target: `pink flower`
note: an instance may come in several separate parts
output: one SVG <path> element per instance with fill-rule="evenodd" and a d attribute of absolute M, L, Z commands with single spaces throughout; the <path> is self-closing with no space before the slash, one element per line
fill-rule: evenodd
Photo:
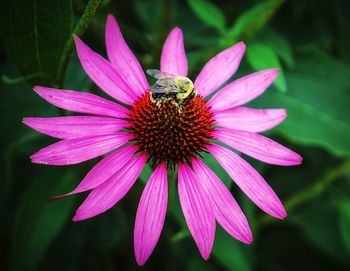
<path fill-rule="evenodd" d="M 168 197 L 167 171 L 178 166 L 178 191 L 181 205 L 188 227 L 203 258 L 208 259 L 213 245 L 216 221 L 232 236 L 244 243 L 251 243 L 253 239 L 247 219 L 230 192 L 217 176 L 199 157 L 202 151 L 210 152 L 239 187 L 257 206 L 270 215 L 279 219 L 285 218 L 287 214 L 279 198 L 258 172 L 243 159 L 228 148 L 228 146 L 266 163 L 285 166 L 298 165 L 302 160 L 301 156 L 281 145 L 258 133 L 272 128 L 283 121 L 287 114 L 285 109 L 255 109 L 241 106 L 263 93 L 271 84 L 279 73 L 275 68 L 254 73 L 229 83 L 221 88 L 236 71 L 245 51 L 245 44 L 241 42 L 223 51 L 211 59 L 203 68 L 193 83 L 198 94 L 181 102 L 182 109 L 172 98 L 158 103 L 151 99 L 150 87 L 141 66 L 127 45 L 113 16 L 108 16 L 106 27 L 107 60 L 92 50 L 79 38 L 74 37 L 79 58 L 84 69 L 96 85 L 120 103 L 116 103 L 92 94 L 67 90 L 61 90 L 37 86 L 33 88 L 42 98 L 58 107 L 86 115 L 48 118 L 24 118 L 23 122 L 35 130 L 62 140 L 31 155 L 32 162 L 53 165 L 63 165 L 76 164 L 109 153 L 105 158 L 95 165 L 76 188 L 65 196 L 92 190 L 78 210 L 72 220 L 79 221 L 101 214 L 114 206 L 126 194 L 136 181 L 146 163 L 151 163 L 155 168 L 143 191 L 137 211 L 134 232 L 134 246 L 137 264 L 143 265 L 154 250 L 164 223 Z M 188 69 L 182 31 L 177 26 L 170 33 L 163 47 L 160 70 L 178 76 L 187 76 Z M 224 144 L 212 143 L 214 139 Z M 207 102 L 206 97 L 214 93 Z"/>

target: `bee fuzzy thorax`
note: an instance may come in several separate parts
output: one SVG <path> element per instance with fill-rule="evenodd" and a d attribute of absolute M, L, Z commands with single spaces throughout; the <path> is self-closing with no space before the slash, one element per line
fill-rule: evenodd
<path fill-rule="evenodd" d="M 148 69 L 147 73 L 157 79 L 156 83 L 150 88 L 151 95 L 150 96 L 151 101 L 159 106 L 162 103 L 170 100 L 181 109 L 178 110 L 182 111 L 184 103 L 189 99 L 191 99 L 195 96 L 197 92 L 192 81 L 188 78 L 184 76 L 178 76 L 167 73 L 154 69 Z"/>

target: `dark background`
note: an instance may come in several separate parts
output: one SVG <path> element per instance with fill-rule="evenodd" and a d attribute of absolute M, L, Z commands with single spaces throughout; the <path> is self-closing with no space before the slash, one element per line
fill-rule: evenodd
<path fill-rule="evenodd" d="M 253 230 L 255 242 L 249 246 L 241 244 L 218 228 L 212 255 L 209 261 L 202 260 L 188 232 L 176 198 L 172 209 L 168 211 L 165 225 L 159 243 L 143 270 L 232 270 L 236 271 L 263 270 L 350 270 L 350 85 L 350 1 L 289 0 L 241 1 L 192 1 L 130 0 L 126 1 L 38 0 L 1 0 L 0 24 L 2 44 L 0 48 L 0 108 L 1 112 L 0 215 L 0 270 L 138 270 L 133 253 L 133 228 L 137 204 L 145 181 L 149 175 L 149 168 L 145 169 L 139 181 L 118 205 L 102 215 L 76 224 L 71 221 L 74 211 L 86 196 L 80 195 L 54 202 L 46 201 L 52 196 L 71 191 L 96 160 L 75 166 L 55 167 L 31 164 L 28 158 L 33 152 L 55 141 L 24 126 L 20 118 L 27 116 L 56 116 L 62 113 L 38 97 L 31 89 L 36 84 L 101 93 L 84 73 L 73 50 L 71 33 L 75 32 L 100 54 L 105 55 L 104 38 L 104 25 L 108 12 L 115 15 L 129 45 L 141 61 L 144 68 L 158 68 L 161 47 L 170 29 L 177 25 L 183 28 L 189 61 L 190 75 L 193 79 L 204 63 L 218 52 L 240 40 L 247 43 L 247 51 L 236 77 L 257 70 L 273 67 L 280 68 L 281 73 L 274 85 L 251 105 L 258 108 L 288 108 L 289 115 L 284 123 L 266 134 L 301 154 L 305 159 L 301 166 L 288 168 L 267 165 L 247 158 L 261 173 L 276 191 L 284 202 L 289 215 L 283 222 L 268 217 L 255 207 L 237 188 L 211 157 L 205 159 L 230 188 L 246 213 Z"/>

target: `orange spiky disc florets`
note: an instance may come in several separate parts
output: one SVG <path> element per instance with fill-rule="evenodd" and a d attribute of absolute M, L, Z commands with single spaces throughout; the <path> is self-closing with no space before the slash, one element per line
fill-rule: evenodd
<path fill-rule="evenodd" d="M 128 120 L 130 124 L 128 128 L 135 137 L 134 139 L 140 151 L 144 151 L 148 154 L 150 163 L 157 164 L 165 160 L 169 164 L 175 165 L 180 162 L 189 162 L 191 157 L 198 156 L 201 151 L 205 151 L 209 143 L 212 138 L 211 134 L 214 129 L 213 123 L 213 115 L 206 106 L 206 101 L 199 96 L 187 99 L 180 107 L 174 100 L 170 99 L 157 104 L 155 101 L 151 101 L 149 91 L 136 102 L 130 112 Z"/>

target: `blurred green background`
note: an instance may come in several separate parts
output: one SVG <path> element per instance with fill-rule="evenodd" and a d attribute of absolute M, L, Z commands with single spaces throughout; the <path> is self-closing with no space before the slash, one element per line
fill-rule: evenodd
<path fill-rule="evenodd" d="M 55 116 L 64 113 L 40 99 L 31 89 L 35 84 L 102 93 L 84 73 L 75 54 L 71 37 L 72 32 L 78 33 L 96 51 L 105 56 L 104 37 L 104 25 L 108 12 L 116 16 L 129 45 L 141 61 L 144 68 L 158 68 L 161 47 L 170 29 L 177 25 L 183 29 L 190 70 L 190 78 L 194 78 L 204 63 L 219 51 L 243 39 L 247 43 L 247 51 L 236 77 L 253 71 L 277 66 L 281 72 L 275 83 L 265 94 L 254 101 L 251 105 L 258 108 L 286 108 L 290 114 L 284 123 L 266 134 L 301 154 L 305 158 L 302 166 L 287 168 L 267 165 L 247 158 L 263 175 L 283 200 L 290 216 L 282 222 L 268 217 L 259 210 L 239 191 L 213 158 L 205 158 L 230 188 L 244 210 L 253 229 L 255 242 L 249 246 L 239 243 L 218 227 L 212 256 L 208 262 L 202 260 L 186 228 L 177 198 L 173 199 L 159 243 L 143 270 L 230 270 L 237 271 L 266 270 L 350 270 L 350 17 L 350 1 L 284 0 L 215 1 L 203 0 L 176 1 L 154 0 L 105 1 L 61 0 L 2 0 L 1 5 L 0 24 L 2 44 L 0 48 L 0 100 L 1 120 L 0 213 L 1 217 L 0 238 L 0 270 L 137 270 L 133 252 L 133 228 L 137 204 L 150 169 L 144 170 L 139 181 L 119 204 L 104 214 L 89 220 L 77 223 L 71 221 L 74 212 L 86 195 L 78 195 L 55 202 L 47 202 L 49 197 L 71 191 L 96 161 L 74 166 L 56 167 L 30 164 L 29 155 L 55 140 L 31 130 L 21 123 L 21 118 L 27 116 Z"/>

